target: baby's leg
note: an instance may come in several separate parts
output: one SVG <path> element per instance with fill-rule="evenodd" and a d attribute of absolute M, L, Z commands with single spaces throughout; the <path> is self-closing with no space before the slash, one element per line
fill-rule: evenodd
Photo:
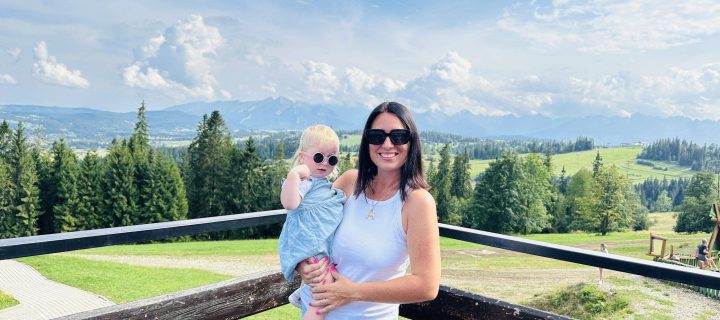
<path fill-rule="evenodd" d="M 320 307 L 314 307 L 311 302 L 307 310 L 302 319 L 305 320 L 325 320 L 325 315 L 319 313 Z M 321 285 L 332 283 L 335 281 L 328 269 L 324 275 L 322 280 Z"/>

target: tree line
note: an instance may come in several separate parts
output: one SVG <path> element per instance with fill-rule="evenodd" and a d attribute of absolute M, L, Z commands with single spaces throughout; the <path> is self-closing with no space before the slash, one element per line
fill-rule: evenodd
<path fill-rule="evenodd" d="M 289 168 L 286 160 L 295 148 L 287 150 L 279 135 L 261 137 L 263 143 L 259 147 L 253 137 L 233 139 L 218 110 L 202 117 L 195 136 L 188 148 L 150 148 L 144 102 L 138 109 L 138 120 L 129 139 L 114 139 L 104 158 L 92 151 L 80 157 L 61 140 L 54 142 L 50 150 L 44 151 L 28 141 L 22 122 L 13 129 L 4 121 L 0 126 L 0 236 L 4 238 L 112 227 L 278 209 L 281 183 Z M 716 194 L 709 195 L 705 189 L 714 190 L 713 176 L 698 175 L 691 180 L 649 181 L 635 189 L 615 166 L 605 167 L 598 151 L 592 170 L 583 169 L 572 175 L 552 176 L 552 154 L 532 153 L 522 156 L 508 151 L 499 156 L 473 184 L 470 175 L 470 151 L 452 152 L 454 144 L 445 143 L 427 165 L 427 175 L 441 222 L 501 233 L 521 233 L 586 231 L 603 233 L 630 229 L 639 230 L 648 228 L 648 201 L 652 200 L 654 208 L 667 207 L 666 191 L 672 206 L 678 206 L 684 197 L 676 230 L 681 231 L 696 231 L 709 226 L 708 204 L 716 199 Z M 277 236 L 280 226 L 275 225 L 196 236 L 205 239 L 220 239 Z M 338 170 L 342 172 L 355 167 L 356 153 L 343 154 Z M 272 154 L 272 159 L 263 158 L 260 149 L 265 155 Z"/>
<path fill-rule="evenodd" d="M 432 187 L 431 192 L 435 198 L 440 221 L 472 228 L 501 233 L 521 233 L 586 231 L 604 234 L 614 231 L 647 229 L 649 225 L 648 210 L 642 205 L 629 180 L 621 174 L 615 166 L 604 167 L 599 151 L 596 157 L 593 170 L 582 169 L 571 176 L 565 176 L 565 170 L 558 178 L 552 175 L 552 156 L 533 153 L 521 156 L 509 152 L 499 157 L 478 177 L 474 189 L 470 189 L 469 178 L 466 174 L 469 167 L 467 154 L 456 155 L 451 162 L 447 144 L 440 153 L 438 165 L 430 164 L 429 179 Z"/>
<path fill-rule="evenodd" d="M 96 152 L 90 151 L 80 160 L 73 150 L 68 147 L 62 139 L 54 142 L 49 152 L 42 152 L 39 147 L 28 142 L 24 126 L 20 122 L 13 130 L 5 120 L 0 125 L 0 226 L 0 236 L 4 238 L 122 226 L 184 219 L 189 211 L 180 171 L 172 159 L 150 148 L 143 103 L 139 109 L 137 123 L 129 140 L 114 140 L 106 156 L 101 159 Z"/>
<path fill-rule="evenodd" d="M 713 144 L 701 146 L 695 143 L 677 138 L 672 139 L 660 139 L 644 147 L 642 151 L 638 156 L 639 159 L 655 160 L 673 162 L 683 166 L 687 166 L 696 171 L 707 170 L 716 172 L 720 171 L 720 146 Z"/>
<path fill-rule="evenodd" d="M 683 203 L 685 191 L 690 184 L 691 178 L 679 177 L 681 178 L 674 178 L 669 180 L 665 178 L 661 180 L 657 178 L 649 178 L 640 183 L 635 185 L 635 190 L 640 197 L 642 204 L 651 211 L 664 212 L 672 211 L 677 208 Z"/>

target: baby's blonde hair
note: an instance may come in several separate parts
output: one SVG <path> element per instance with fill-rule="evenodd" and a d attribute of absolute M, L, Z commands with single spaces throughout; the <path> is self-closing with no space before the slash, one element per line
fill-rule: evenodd
<path fill-rule="evenodd" d="M 339 158 L 339 138 L 335 131 L 331 128 L 321 124 L 308 127 L 301 134 L 297 151 L 294 153 L 292 161 L 292 167 L 299 165 L 299 152 L 306 152 L 310 147 L 324 144 L 333 143 L 337 146 L 335 153 Z M 327 176 L 331 179 L 335 178 L 338 172 L 338 166 L 335 166 L 332 173 Z"/>

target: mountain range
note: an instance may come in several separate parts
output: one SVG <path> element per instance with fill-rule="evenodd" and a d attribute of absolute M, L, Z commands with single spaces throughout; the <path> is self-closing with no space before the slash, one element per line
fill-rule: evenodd
<path fill-rule="evenodd" d="M 572 140 L 580 136 L 592 137 L 597 144 L 608 145 L 654 141 L 660 138 L 672 138 L 677 137 L 699 143 L 718 143 L 717 133 L 720 128 L 720 122 L 709 120 L 696 120 L 680 117 L 660 117 L 644 115 L 634 115 L 630 117 L 599 116 L 550 118 L 542 116 L 484 116 L 465 111 L 449 115 L 441 112 L 413 112 L 419 130 L 446 132 L 464 136 L 500 139 L 514 138 Z M 204 114 L 209 114 L 214 110 L 219 110 L 233 136 L 242 135 L 254 130 L 300 130 L 312 124 L 323 123 L 341 130 L 360 130 L 369 112 L 369 107 L 296 102 L 283 97 L 252 101 L 197 102 L 173 106 L 160 110 L 146 112 L 151 136 L 154 141 L 167 140 L 191 140 L 196 134 L 196 129 Z M 136 112 L 119 113 L 86 108 L 74 108 L 27 105 L 0 105 L 0 118 L 12 123 L 23 122 L 28 132 L 37 132 L 47 140 L 52 141 L 63 138 L 75 147 L 104 147 L 114 138 L 129 137 L 136 121 Z"/>

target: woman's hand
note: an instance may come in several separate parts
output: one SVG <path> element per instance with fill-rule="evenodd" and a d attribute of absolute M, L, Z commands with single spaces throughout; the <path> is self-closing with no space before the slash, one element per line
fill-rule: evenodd
<path fill-rule="evenodd" d="M 311 302 L 311 306 L 320 308 L 319 312 L 323 314 L 327 313 L 337 308 L 350 302 L 355 299 L 353 295 L 356 291 L 353 288 L 355 284 L 347 278 L 341 275 L 331 266 L 330 269 L 331 274 L 334 279 L 334 283 L 320 285 L 312 288 L 312 293 L 313 301 Z"/>
<path fill-rule="evenodd" d="M 314 257 L 310 257 L 300 263 L 296 267 L 296 269 L 300 275 L 304 283 L 308 284 L 311 288 L 319 286 L 326 272 L 328 272 L 328 259 L 327 257 L 320 260 Z"/>

